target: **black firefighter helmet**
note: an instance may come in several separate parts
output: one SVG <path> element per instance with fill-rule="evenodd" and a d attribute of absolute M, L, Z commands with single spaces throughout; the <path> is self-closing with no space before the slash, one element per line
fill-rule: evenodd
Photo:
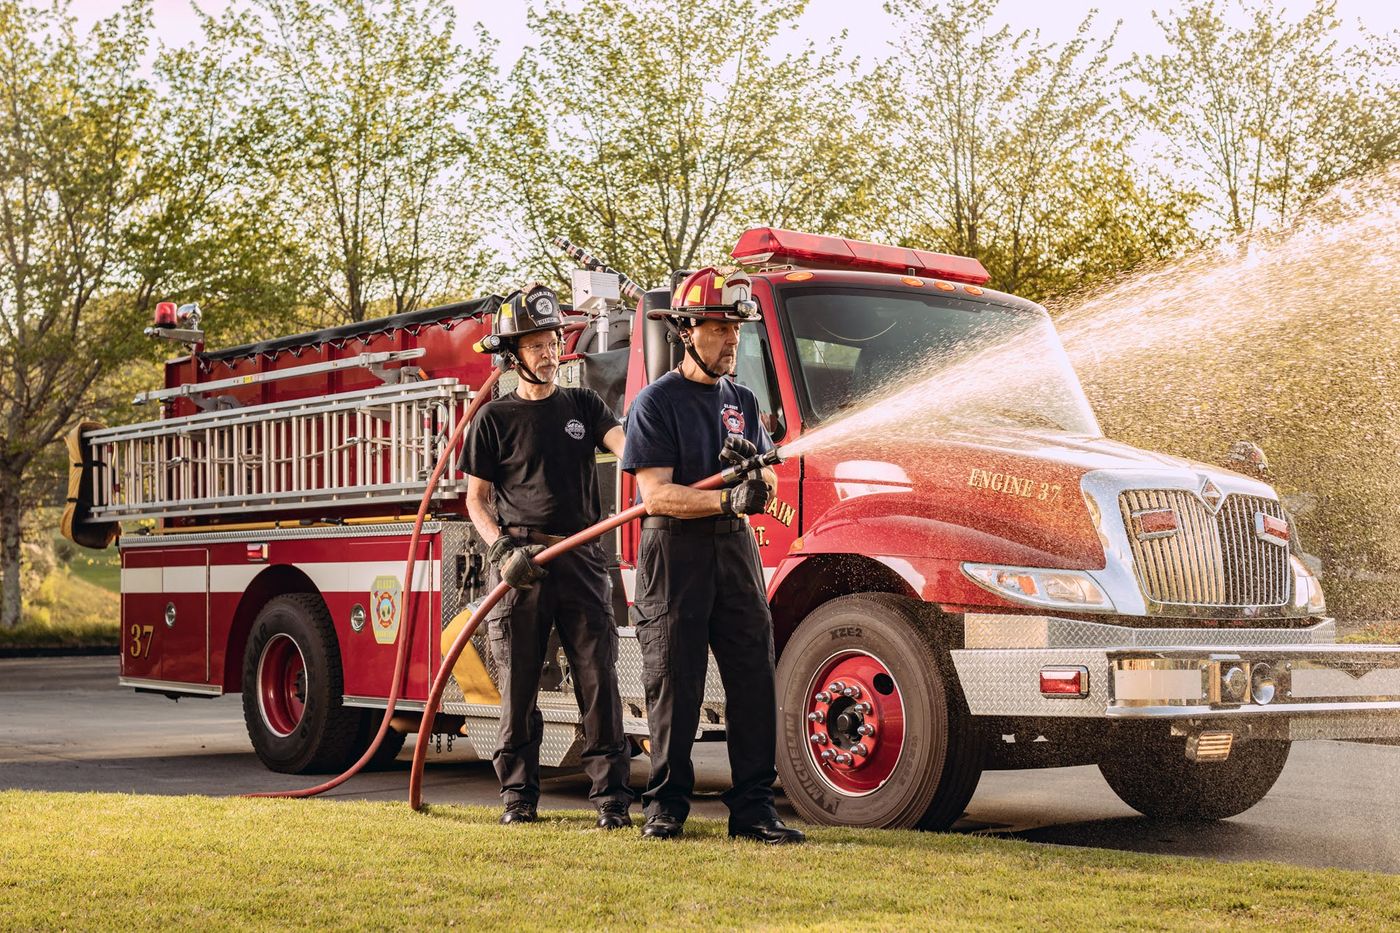
<path fill-rule="evenodd" d="M 503 300 L 493 320 L 492 333 L 474 347 L 480 352 L 501 354 L 507 363 L 529 382 L 543 384 L 520 360 L 518 352 L 518 339 L 527 335 L 547 331 L 561 330 L 565 326 L 557 294 L 543 283 L 533 283 L 512 293 Z"/>

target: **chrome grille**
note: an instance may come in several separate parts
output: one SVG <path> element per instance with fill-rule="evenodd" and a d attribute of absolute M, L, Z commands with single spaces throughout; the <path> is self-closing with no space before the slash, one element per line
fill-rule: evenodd
<path fill-rule="evenodd" d="M 1284 518 L 1279 502 L 1261 497 L 1230 495 L 1214 515 L 1201 499 L 1187 490 L 1129 490 L 1120 495 L 1120 509 L 1133 554 L 1138 581 L 1148 599 L 1169 605 L 1240 607 L 1283 605 L 1290 598 L 1292 581 L 1287 548 L 1260 540 L 1254 531 L 1255 513 L 1262 512 L 1275 518 Z M 1133 513 L 1169 508 L 1177 516 L 1177 533 L 1141 541 L 1134 530 Z"/>

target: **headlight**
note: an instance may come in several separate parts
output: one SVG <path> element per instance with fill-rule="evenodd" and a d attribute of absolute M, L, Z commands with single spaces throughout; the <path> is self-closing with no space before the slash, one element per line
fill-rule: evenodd
<path fill-rule="evenodd" d="M 1294 574 L 1294 588 L 1293 607 L 1299 609 L 1305 609 L 1310 614 L 1321 614 L 1326 612 L 1325 598 L 1320 582 L 1307 566 L 1296 556 L 1289 555 Z"/>
<path fill-rule="evenodd" d="M 992 592 L 1016 602 L 1039 607 L 1069 608 L 1081 611 L 1112 613 L 1116 611 L 1106 593 L 1087 573 L 1076 571 L 1024 568 L 968 563 L 963 563 L 962 568 L 970 579 Z"/>

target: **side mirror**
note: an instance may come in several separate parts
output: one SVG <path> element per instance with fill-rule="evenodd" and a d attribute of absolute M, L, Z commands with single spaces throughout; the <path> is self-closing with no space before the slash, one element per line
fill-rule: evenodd
<path fill-rule="evenodd" d="M 1229 469 L 1245 474 L 1265 478 L 1269 473 L 1269 466 L 1266 455 L 1260 446 L 1253 442 L 1245 440 L 1239 440 L 1232 445 L 1226 457 L 1224 465 Z"/>

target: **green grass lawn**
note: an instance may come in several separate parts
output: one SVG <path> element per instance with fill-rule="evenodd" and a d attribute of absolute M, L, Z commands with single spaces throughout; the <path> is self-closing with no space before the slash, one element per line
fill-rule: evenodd
<path fill-rule="evenodd" d="M 52 525 L 51 546 L 57 553 L 72 553 L 67 564 L 73 575 L 79 579 L 115 593 L 120 591 L 120 553 L 115 545 L 104 550 L 94 550 L 75 545 L 63 538 L 59 528 L 60 510 L 45 510 L 53 515 Z"/>
<path fill-rule="evenodd" d="M 34 595 L 25 602 L 22 624 L 13 629 L 0 629 L 0 647 L 115 647 L 119 644 L 120 601 L 117 593 L 90 582 L 60 567 L 45 580 Z"/>
<path fill-rule="evenodd" d="M 442 806 L 417 815 L 402 804 L 318 801 L 276 801 L 0 791 L 0 928 L 442 927 L 498 928 L 687 927 L 931 928 L 980 927 L 1200 929 L 1210 927 L 1269 929 L 1376 928 L 1400 924 L 1400 879 L 1382 875 L 1258 863 L 1225 863 L 1040 845 L 972 836 L 814 828 L 807 846 L 774 849 L 726 839 L 722 822 L 691 820 L 685 839 L 664 843 L 642 841 L 635 830 L 609 834 L 593 829 L 588 813 L 551 813 L 540 825 L 499 827 L 494 809 Z"/>

